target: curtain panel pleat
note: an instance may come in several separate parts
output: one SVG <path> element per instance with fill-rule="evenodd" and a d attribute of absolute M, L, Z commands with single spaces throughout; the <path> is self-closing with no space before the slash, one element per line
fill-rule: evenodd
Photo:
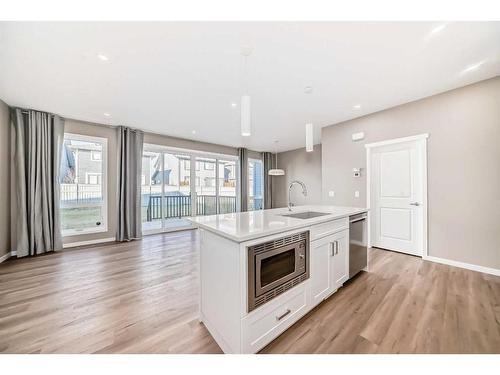
<path fill-rule="evenodd" d="M 142 131 L 122 126 L 118 127 L 118 174 L 117 178 L 118 186 L 118 194 L 117 199 L 118 209 L 116 241 L 128 241 L 142 238 L 141 201 L 141 177 L 143 146 L 143 141 L 144 135 Z"/>
<path fill-rule="evenodd" d="M 269 152 L 262 152 L 263 167 L 263 171 L 264 191 L 264 209 L 270 209 L 273 207 L 272 198 L 272 176 L 269 175 L 269 170 L 273 168 L 274 162 L 274 155 Z"/>
<path fill-rule="evenodd" d="M 60 201 L 59 168 L 63 144 L 64 132 L 64 120 L 56 115 L 44 112 L 14 108 L 11 112 L 12 139 L 13 145 L 12 153 L 14 170 L 12 175 L 16 189 L 16 212 L 12 215 L 17 218 L 14 224 L 16 236 L 13 249 L 18 257 L 29 256 L 62 249 L 62 239 L 60 225 Z"/>
<path fill-rule="evenodd" d="M 248 182 L 249 184 L 248 175 L 248 150 L 245 148 L 238 148 L 239 164 L 239 183 L 240 211 L 244 212 L 248 211 Z"/>

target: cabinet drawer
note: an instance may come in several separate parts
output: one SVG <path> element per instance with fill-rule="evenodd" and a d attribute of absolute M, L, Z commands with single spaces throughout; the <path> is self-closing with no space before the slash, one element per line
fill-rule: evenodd
<path fill-rule="evenodd" d="M 310 240 L 313 241 L 320 238 L 330 235 L 340 230 L 348 228 L 348 218 L 343 218 L 312 226 L 310 232 Z"/>
<path fill-rule="evenodd" d="M 308 281 L 305 281 L 279 298 L 274 301 L 269 302 L 270 305 L 266 305 L 252 313 L 242 319 L 242 345 L 243 353 L 255 353 L 261 349 L 277 337 L 307 312 L 307 292 Z"/>

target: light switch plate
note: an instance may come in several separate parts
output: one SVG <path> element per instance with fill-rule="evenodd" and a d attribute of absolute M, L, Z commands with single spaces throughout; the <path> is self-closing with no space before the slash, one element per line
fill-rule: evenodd
<path fill-rule="evenodd" d="M 364 132 L 360 132 L 352 134 L 352 141 L 359 141 L 364 139 Z"/>
<path fill-rule="evenodd" d="M 335 196 L 335 192 L 333 191 L 329 191 L 328 193 L 329 197 L 334 197 Z"/>
<path fill-rule="evenodd" d="M 356 197 L 354 198 L 359 198 L 360 194 L 359 191 L 355 191 L 354 196 Z"/>

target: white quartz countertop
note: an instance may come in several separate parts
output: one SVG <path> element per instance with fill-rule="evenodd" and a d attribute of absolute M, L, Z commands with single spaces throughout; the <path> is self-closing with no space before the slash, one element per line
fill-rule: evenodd
<path fill-rule="evenodd" d="M 288 212 L 288 208 L 282 208 L 235 213 L 204 216 L 198 216 L 190 219 L 195 226 L 215 233 L 236 242 L 242 242 L 279 233 L 297 229 L 361 213 L 369 211 L 365 208 L 320 205 L 310 205 L 306 206 L 294 206 L 292 212 Z M 328 215 L 321 216 L 309 219 L 301 219 L 282 216 L 291 213 L 305 212 L 306 211 L 311 211 L 328 213 Z"/>

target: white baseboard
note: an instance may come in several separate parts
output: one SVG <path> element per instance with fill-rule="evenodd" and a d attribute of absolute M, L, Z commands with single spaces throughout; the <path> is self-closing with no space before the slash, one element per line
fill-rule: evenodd
<path fill-rule="evenodd" d="M 446 259 L 432 256 L 423 256 L 423 259 L 426 260 L 447 265 L 453 266 L 466 269 L 484 273 L 493 275 L 500 276 L 500 269 L 491 268 L 472 264 L 451 260 Z"/>
<path fill-rule="evenodd" d="M 115 237 L 110 237 L 112 238 L 107 238 L 92 240 L 76 242 L 71 243 L 63 244 L 63 248 L 70 248 L 82 246 L 97 244 L 112 242 L 115 242 Z"/>
<path fill-rule="evenodd" d="M 7 253 L 0 257 L 0 263 L 4 262 L 5 261 L 11 257 L 11 253 L 7 252 L 9 253 Z"/>
<path fill-rule="evenodd" d="M 112 238 L 108 238 L 92 240 L 76 242 L 71 243 L 63 244 L 63 249 L 89 245 L 98 244 L 104 243 L 115 242 L 115 237 L 110 237 Z M 9 258 L 10 257 L 14 257 L 18 256 L 16 251 L 11 251 L 10 254 L 7 254 L 1 257 L 0 258 L 0 263 Z"/>

